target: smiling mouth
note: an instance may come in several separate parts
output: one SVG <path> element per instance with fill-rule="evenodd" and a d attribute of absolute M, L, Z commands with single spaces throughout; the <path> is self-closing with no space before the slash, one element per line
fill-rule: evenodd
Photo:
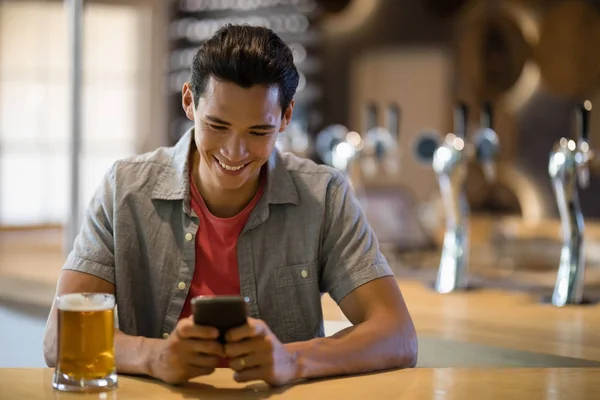
<path fill-rule="evenodd" d="M 238 171 L 244 168 L 247 164 L 247 163 L 242 165 L 236 166 L 232 166 L 224 163 L 215 157 L 215 158 L 221 167 L 226 170 L 236 172 L 234 171 Z"/>

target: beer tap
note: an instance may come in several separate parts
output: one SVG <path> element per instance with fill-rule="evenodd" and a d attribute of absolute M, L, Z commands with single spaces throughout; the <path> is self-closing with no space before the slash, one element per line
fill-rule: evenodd
<path fill-rule="evenodd" d="M 387 128 L 376 126 L 367 131 L 364 137 L 364 145 L 360 155 L 360 168 L 362 173 L 366 179 L 371 179 L 383 172 L 389 176 L 392 176 L 397 173 L 399 168 L 398 163 L 398 144 L 396 139 Z"/>
<path fill-rule="evenodd" d="M 584 219 L 581 209 L 578 193 L 579 188 L 586 189 L 589 184 L 589 164 L 594 156 L 589 144 L 589 113 L 591 109 L 591 102 L 587 101 L 583 104 L 578 106 L 576 112 L 577 129 L 578 135 L 577 141 L 563 137 L 554 146 L 549 159 L 549 171 L 555 194 L 561 222 L 563 243 L 561 253 L 557 277 L 551 301 L 554 306 L 560 307 L 570 304 L 580 304 L 584 302 L 583 296 L 585 264 L 584 255 Z"/>
<path fill-rule="evenodd" d="M 454 132 L 447 134 L 443 143 L 434 153 L 433 160 L 433 168 L 437 175 L 446 216 L 446 229 L 437 279 L 434 286 L 436 291 L 443 294 L 462 289 L 468 289 L 468 265 L 470 248 L 469 243 L 469 206 L 464 187 L 467 174 L 467 165 L 474 157 L 482 167 L 484 175 L 488 181 L 494 181 L 496 174 L 495 160 L 499 150 L 499 142 L 497 134 L 492 128 L 492 108 L 490 103 L 485 103 L 482 108 L 481 115 L 480 129 L 475 133 L 473 147 L 467 146 L 466 142 L 468 113 L 466 105 L 460 103 L 455 107 L 454 118 L 455 123 Z"/>
<path fill-rule="evenodd" d="M 343 175 L 347 178 L 353 188 L 356 190 L 358 186 L 358 182 L 351 180 L 353 163 L 359 156 L 364 144 L 361 137 L 357 132 L 351 131 L 346 127 L 338 124 L 329 126 L 318 133 L 315 142 L 315 148 L 316 152 L 324 163 L 341 171 Z"/>
<path fill-rule="evenodd" d="M 482 107 L 481 115 L 480 128 L 476 133 L 474 138 L 475 152 L 475 157 L 477 161 L 481 166 L 485 178 L 488 183 L 494 182 L 496 178 L 496 158 L 499 152 L 499 140 L 497 134 L 492 127 L 492 120 L 493 116 L 491 104 L 489 102 L 485 102 Z"/>
<path fill-rule="evenodd" d="M 308 158 L 309 152 L 311 145 L 311 141 L 306 129 L 301 126 L 299 122 L 292 121 L 284 132 L 279 133 L 276 140 L 276 146 L 280 152 L 290 152 L 300 157 Z"/>
<path fill-rule="evenodd" d="M 444 238 L 440 264 L 434 288 L 438 293 L 447 293 L 467 287 L 466 269 L 468 264 L 469 246 L 468 238 L 469 232 L 469 223 L 468 219 L 469 209 L 467 200 L 464 191 L 464 186 L 466 175 L 466 163 L 465 144 L 468 110 L 465 104 L 460 103 L 454 109 L 454 133 L 448 133 L 443 142 L 434 152 L 432 166 L 437 176 L 446 217 L 446 230 Z"/>

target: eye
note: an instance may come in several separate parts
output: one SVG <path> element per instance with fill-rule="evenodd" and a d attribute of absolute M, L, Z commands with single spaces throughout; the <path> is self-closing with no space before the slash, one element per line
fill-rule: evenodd
<path fill-rule="evenodd" d="M 248 133 L 252 134 L 251 135 L 260 137 L 262 136 L 266 136 L 270 134 L 272 132 L 260 132 L 252 131 Z"/>
<path fill-rule="evenodd" d="M 227 130 L 227 127 L 219 125 L 208 124 L 208 123 L 206 124 L 210 129 L 218 131 L 223 131 Z"/>

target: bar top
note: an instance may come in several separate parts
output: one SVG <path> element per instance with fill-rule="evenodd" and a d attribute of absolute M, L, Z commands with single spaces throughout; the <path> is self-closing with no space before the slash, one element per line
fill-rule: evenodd
<path fill-rule="evenodd" d="M 227 369 L 218 370 L 210 376 L 195 379 L 183 386 L 172 386 L 148 379 L 121 375 L 119 379 L 119 388 L 111 392 L 96 394 L 74 394 L 55 391 L 51 385 L 53 369 L 0 369 L 0 399 L 75 399 L 79 398 L 108 400 L 117 399 L 162 399 L 249 399 L 281 398 L 290 399 L 395 399 L 399 400 L 442 399 L 529 399 L 600 399 L 600 369 L 592 368 L 557 369 L 462 369 L 446 368 L 442 369 L 420 369 L 398 370 L 349 377 L 311 381 L 281 388 L 270 388 L 262 382 L 239 384 L 232 380 L 232 371 Z"/>

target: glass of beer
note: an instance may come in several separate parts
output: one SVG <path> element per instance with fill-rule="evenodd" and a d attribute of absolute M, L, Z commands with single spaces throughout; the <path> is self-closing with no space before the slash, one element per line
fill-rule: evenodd
<path fill-rule="evenodd" d="M 96 293 L 73 293 L 57 297 L 56 303 L 58 323 L 57 346 L 57 362 L 53 380 L 53 387 L 62 391 L 96 391 L 109 390 L 117 387 L 117 377 L 114 353 L 114 333 L 115 325 L 114 316 L 115 298 L 112 294 Z"/>

